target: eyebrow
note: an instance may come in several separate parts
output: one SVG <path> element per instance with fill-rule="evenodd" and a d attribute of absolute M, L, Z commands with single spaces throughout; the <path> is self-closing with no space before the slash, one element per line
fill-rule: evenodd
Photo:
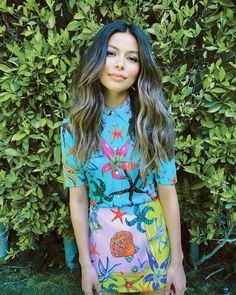
<path fill-rule="evenodd" d="M 134 50 L 131 50 L 127 52 L 129 53 L 133 53 L 138 55 L 139 53 L 138 52 Z M 119 47 L 118 49 L 116 46 L 108 44 L 108 46 L 114 48 L 114 49 L 119 51 Z"/>

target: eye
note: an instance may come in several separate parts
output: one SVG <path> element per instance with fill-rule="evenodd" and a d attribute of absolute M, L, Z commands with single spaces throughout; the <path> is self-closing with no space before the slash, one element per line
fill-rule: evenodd
<path fill-rule="evenodd" d="M 132 56 L 128 57 L 129 60 L 134 63 L 138 63 L 139 61 L 138 57 L 134 56 Z"/>
<path fill-rule="evenodd" d="M 111 50 L 107 50 L 107 56 L 115 56 L 115 52 Z"/>

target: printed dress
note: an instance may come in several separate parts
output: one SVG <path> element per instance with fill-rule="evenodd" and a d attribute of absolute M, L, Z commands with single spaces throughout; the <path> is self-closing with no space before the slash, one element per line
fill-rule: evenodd
<path fill-rule="evenodd" d="M 65 187 L 76 187 L 86 184 L 90 203 L 89 214 L 90 240 L 90 250 L 91 260 L 98 274 L 99 281 L 103 291 L 118 292 L 137 292 L 158 290 L 166 286 L 167 269 L 170 262 L 170 246 L 164 218 L 157 191 L 157 183 L 168 186 L 176 183 L 175 158 L 168 162 L 162 161 L 158 174 L 152 173 L 147 176 L 146 185 L 141 181 L 139 170 L 139 159 L 138 154 L 131 162 L 130 158 L 134 144 L 128 130 L 131 117 L 130 101 L 128 97 L 123 104 L 112 110 L 106 107 L 102 116 L 101 147 L 91 158 L 88 166 L 78 165 L 75 159 L 75 143 L 74 130 L 68 118 L 64 120 L 61 129 L 61 139 Z"/>

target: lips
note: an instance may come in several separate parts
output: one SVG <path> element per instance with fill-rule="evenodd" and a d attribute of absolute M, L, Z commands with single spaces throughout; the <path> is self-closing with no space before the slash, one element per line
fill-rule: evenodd
<path fill-rule="evenodd" d="M 123 80 L 127 78 L 127 77 L 121 74 L 113 73 L 107 75 L 114 79 L 121 80 Z"/>

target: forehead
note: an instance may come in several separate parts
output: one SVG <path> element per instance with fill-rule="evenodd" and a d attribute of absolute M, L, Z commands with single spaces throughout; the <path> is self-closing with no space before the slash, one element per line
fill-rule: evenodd
<path fill-rule="evenodd" d="M 127 51 L 134 51 L 139 52 L 139 48 L 137 40 L 133 35 L 128 32 L 117 32 L 112 35 L 111 36 L 108 42 L 108 46 L 113 46 L 119 49 L 121 49 Z"/>

